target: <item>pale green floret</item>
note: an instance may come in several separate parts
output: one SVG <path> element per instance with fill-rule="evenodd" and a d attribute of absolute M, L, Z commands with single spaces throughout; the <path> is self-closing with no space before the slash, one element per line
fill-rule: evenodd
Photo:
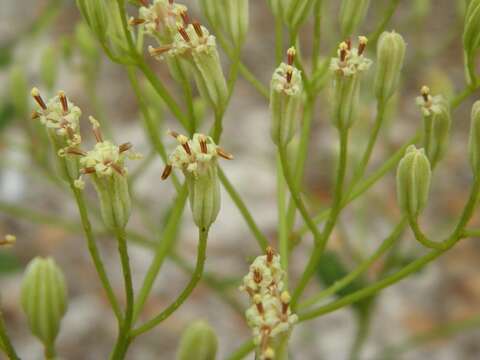
<path fill-rule="evenodd" d="M 419 107 L 421 111 L 424 116 L 430 116 L 441 113 L 443 110 L 445 100 L 442 95 L 438 95 L 434 96 L 429 96 L 429 101 L 425 102 L 423 97 L 421 96 L 416 97 L 416 103 Z"/>
<path fill-rule="evenodd" d="M 338 51 L 338 57 L 332 59 L 330 66 L 331 71 L 337 74 L 345 76 L 353 76 L 366 71 L 371 67 L 372 61 L 364 56 L 363 54 L 358 54 L 358 48 L 352 48 L 348 53 L 344 61 L 340 60 L 340 48 Z"/>
<path fill-rule="evenodd" d="M 187 329 L 183 332 L 176 358 L 178 360 L 189 360 L 193 359 L 200 360 L 215 360 L 218 346 L 217 336 L 209 324 L 203 321 L 195 321 L 189 325 Z"/>
<path fill-rule="evenodd" d="M 126 157 L 126 154 L 120 154 L 119 147 L 115 145 L 109 141 L 104 141 L 96 144 L 93 150 L 87 152 L 86 156 L 83 156 L 80 160 L 80 164 L 85 168 L 95 168 L 95 172 L 99 177 L 110 176 L 112 175 L 113 169 L 110 165 L 111 163 L 117 164 L 123 167 L 123 163 Z"/>
<path fill-rule="evenodd" d="M 73 132 L 78 133 L 79 131 L 79 121 L 82 113 L 80 109 L 67 99 L 68 107 L 68 112 L 64 112 L 58 95 L 48 101 L 46 110 L 37 110 L 39 117 L 39 121 L 49 129 L 53 129 L 57 135 L 64 137 L 68 137 L 67 128 L 70 128 Z"/>
<path fill-rule="evenodd" d="M 170 38 L 177 32 L 177 28 L 183 24 L 181 13 L 187 11 L 187 7 L 183 5 L 174 3 L 175 4 L 170 4 L 168 0 L 156 0 L 148 7 L 140 6 L 139 13 L 139 18 L 144 20 L 144 24 L 145 32 L 148 34 L 161 39 Z"/>

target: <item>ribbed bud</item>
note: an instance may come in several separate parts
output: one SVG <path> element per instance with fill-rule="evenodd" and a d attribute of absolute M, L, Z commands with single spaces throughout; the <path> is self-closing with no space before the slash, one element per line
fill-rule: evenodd
<path fill-rule="evenodd" d="M 199 4 L 202 11 L 204 15 L 207 19 L 210 24 L 215 28 L 217 28 L 223 24 L 223 20 L 221 11 L 222 5 L 222 1 L 214 0 L 199 0 Z"/>
<path fill-rule="evenodd" d="M 464 22 L 463 43 L 467 73 L 466 74 L 468 82 L 471 83 L 476 79 L 474 59 L 478 48 L 480 47 L 480 0 L 471 0 L 467 8 Z"/>
<path fill-rule="evenodd" d="M 274 143 L 278 146 L 286 146 L 291 140 L 295 134 L 297 127 L 300 112 L 302 104 L 302 93 L 303 89 L 301 72 L 290 64 L 282 63 L 274 72 L 271 83 L 270 96 L 270 108 L 272 121 L 271 132 L 271 137 Z M 292 48 L 288 50 L 289 59 L 293 58 L 295 50 Z"/>
<path fill-rule="evenodd" d="M 95 35 L 102 43 L 106 41 L 106 36 L 109 23 L 111 16 L 108 11 L 106 1 L 92 0 L 76 0 L 78 7 L 84 19 L 88 25 Z"/>
<path fill-rule="evenodd" d="M 189 325 L 182 335 L 179 346 L 176 358 L 178 360 L 189 360 L 193 359 L 200 360 L 215 360 L 218 346 L 217 337 L 213 329 L 209 325 L 209 324 L 203 321 L 196 321 Z"/>
<path fill-rule="evenodd" d="M 469 157 L 473 172 L 475 176 L 480 175 L 480 101 L 476 101 L 472 107 L 471 118 L 471 123 L 468 148 L 469 152 Z"/>
<path fill-rule="evenodd" d="M 244 41 L 245 40 L 249 24 L 249 0 L 230 0 L 226 1 L 218 1 L 224 6 L 221 13 L 224 19 L 226 30 L 236 47 L 240 48 Z"/>
<path fill-rule="evenodd" d="M 192 213 L 195 224 L 202 230 L 209 228 L 217 218 L 220 208 L 221 203 L 220 192 L 220 186 L 218 176 L 217 160 L 219 156 L 229 160 L 234 158 L 224 151 L 215 144 L 211 138 L 202 134 L 194 134 L 192 139 L 189 139 L 185 136 L 172 132 L 171 135 L 175 137 L 180 144 L 176 148 L 169 157 L 169 162 L 161 178 L 166 179 L 170 174 L 173 168 L 181 169 L 186 179 L 189 191 L 189 200 Z"/>
<path fill-rule="evenodd" d="M 451 121 L 450 109 L 448 101 L 441 95 L 431 96 L 429 88 L 424 86 L 421 91 L 421 96 L 417 97 L 416 102 L 420 107 L 422 112 L 424 124 L 424 147 L 433 169 L 441 159 L 445 153 L 448 144 Z"/>
<path fill-rule="evenodd" d="M 342 37 L 346 38 L 350 36 L 357 31 L 359 26 L 364 20 L 366 16 L 369 6 L 370 0 L 343 0 L 341 5 L 339 19 L 340 26 Z"/>
<path fill-rule="evenodd" d="M 59 331 L 62 318 L 66 311 L 67 305 L 67 292 L 66 283 L 62 272 L 53 259 L 36 257 L 28 265 L 22 282 L 21 303 L 24 311 L 27 317 L 30 328 L 33 334 L 40 339 L 46 348 L 52 348 Z"/>
<path fill-rule="evenodd" d="M 94 60 L 98 59 L 99 55 L 99 51 L 96 40 L 93 35 L 89 27 L 83 22 L 78 22 L 75 28 L 75 39 L 76 45 L 78 49 L 85 59 Z"/>
<path fill-rule="evenodd" d="M 396 90 L 398 86 L 401 70 L 403 66 L 406 46 L 405 42 L 402 36 L 395 32 L 383 32 L 379 39 L 377 46 L 377 68 L 374 86 L 375 90 L 375 94 L 379 102 L 387 102 Z"/>
<path fill-rule="evenodd" d="M 400 162 L 397 169 L 397 199 L 400 207 L 403 213 L 415 218 L 419 215 L 426 205 L 428 198 L 431 180 L 431 170 L 430 163 L 423 149 L 416 149 L 414 145 L 408 147 L 404 156 Z"/>
<path fill-rule="evenodd" d="M 281 5 L 283 9 L 284 16 L 286 24 L 292 29 L 296 29 L 307 19 L 314 1 L 308 0 L 291 0 L 289 1 L 284 1 Z"/>

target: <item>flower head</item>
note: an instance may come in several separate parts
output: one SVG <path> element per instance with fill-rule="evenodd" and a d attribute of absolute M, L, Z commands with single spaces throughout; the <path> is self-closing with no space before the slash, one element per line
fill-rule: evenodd
<path fill-rule="evenodd" d="M 154 0 L 151 5 L 146 4 L 139 9 L 139 19 L 134 19 L 130 23 L 137 24 L 143 23 L 145 27 L 145 31 L 150 35 L 155 36 L 159 35 L 161 37 L 171 37 L 176 31 L 177 27 L 182 25 L 187 18 L 187 7 L 170 0 Z"/>
<path fill-rule="evenodd" d="M 332 59 L 331 61 L 330 68 L 334 73 L 345 76 L 353 76 L 369 69 L 372 63 L 372 61 L 364 56 L 364 52 L 368 41 L 367 37 L 361 36 L 358 39 L 358 48 L 353 48 L 350 40 L 345 41 L 340 43 L 337 52 L 338 57 Z"/>
<path fill-rule="evenodd" d="M 426 86 L 421 87 L 421 96 L 416 97 L 416 103 L 420 108 L 424 116 L 430 116 L 436 114 L 440 114 L 443 110 L 443 105 L 445 101 L 442 95 L 431 96 L 430 89 Z"/>

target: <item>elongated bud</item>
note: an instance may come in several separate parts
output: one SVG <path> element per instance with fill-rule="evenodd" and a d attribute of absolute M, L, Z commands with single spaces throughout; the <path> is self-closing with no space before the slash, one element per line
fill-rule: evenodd
<path fill-rule="evenodd" d="M 211 138 L 202 134 L 194 134 L 192 139 L 174 132 L 169 133 L 180 143 L 171 154 L 169 158 L 169 162 L 164 173 L 163 179 L 167 178 L 171 171 L 170 167 L 181 169 L 185 177 L 189 191 L 189 200 L 192 213 L 195 224 L 202 230 L 208 229 L 218 216 L 221 204 L 217 162 L 218 157 L 222 157 L 226 159 L 233 159 L 233 157 L 217 146 Z"/>
<path fill-rule="evenodd" d="M 279 5 L 283 8 L 285 23 L 292 29 L 297 29 L 301 24 L 307 20 L 309 13 L 310 15 L 310 10 L 314 2 L 309 0 L 299 0 L 297 1 L 288 1 L 290 2 L 283 1 L 281 5 Z"/>
<path fill-rule="evenodd" d="M 301 72 L 292 65 L 295 54 L 295 48 L 290 48 L 287 53 L 288 60 L 287 63 L 282 63 L 275 71 L 271 80 L 270 99 L 270 108 L 272 120 L 271 135 L 273 142 L 278 146 L 286 146 L 292 139 L 296 131 L 300 112 L 302 104 L 302 94 L 303 88 Z"/>
<path fill-rule="evenodd" d="M 471 0 L 467 8 L 464 21 L 463 44 L 465 56 L 466 70 L 466 75 L 468 83 L 472 84 L 476 80 L 475 61 L 475 56 L 477 51 L 480 46 L 480 0 Z"/>
<path fill-rule="evenodd" d="M 79 122 L 81 114 L 81 110 L 74 103 L 70 102 L 66 95 L 63 91 L 59 91 L 57 96 L 54 97 L 46 103 L 37 88 L 32 88 L 31 95 L 39 107 L 35 112 L 35 119 L 45 126 L 54 150 L 58 156 L 56 156 L 57 164 L 62 178 L 68 182 L 72 181 L 78 177 L 79 173 L 79 168 L 78 159 L 67 154 L 66 149 L 72 147 L 76 147 L 81 143 L 80 128 Z"/>
<path fill-rule="evenodd" d="M 431 97 L 429 88 L 425 86 L 421 88 L 421 96 L 417 97 L 416 101 L 422 111 L 424 126 L 424 147 L 433 169 L 444 155 L 448 144 L 451 122 L 451 118 L 449 104 L 442 95 L 432 96 Z"/>
<path fill-rule="evenodd" d="M 214 0 L 200 0 L 199 2 L 200 8 L 210 24 L 215 28 L 222 27 L 224 22 L 222 11 L 223 3 L 222 1 Z"/>
<path fill-rule="evenodd" d="M 29 325 L 32 332 L 47 348 L 52 348 L 59 331 L 62 318 L 66 311 L 67 305 L 67 292 L 66 283 L 62 272 L 53 259 L 37 257 L 28 264 L 22 283 L 21 303 L 28 320 Z"/>
<path fill-rule="evenodd" d="M 401 71 L 404 61 L 406 44 L 402 36 L 395 32 L 384 32 L 380 37 L 377 46 L 377 67 L 374 88 L 375 86 L 375 94 L 379 102 L 387 102 L 396 90 L 398 86 Z"/>
<path fill-rule="evenodd" d="M 358 106 L 360 81 L 362 73 L 369 69 L 372 62 L 363 55 L 368 39 L 362 36 L 358 40 L 358 48 L 352 48 L 350 42 L 343 42 L 339 44 L 338 53 L 337 57 L 332 59 L 330 69 L 334 73 L 333 112 L 332 118 L 334 126 L 341 130 L 349 129 L 355 120 Z"/>
<path fill-rule="evenodd" d="M 472 107 L 471 116 L 471 122 L 468 147 L 470 163 L 472 167 L 472 170 L 475 176 L 480 176 L 480 101 L 476 101 Z"/>
<path fill-rule="evenodd" d="M 397 173 L 397 196 L 400 207 L 403 213 L 415 218 L 419 215 L 424 208 L 427 202 L 429 193 L 431 178 L 431 172 L 430 163 L 423 149 L 416 149 L 414 145 L 410 145 L 407 149 L 405 154 L 398 166 Z"/>
<path fill-rule="evenodd" d="M 41 79 L 42 81 L 50 92 L 53 91 L 56 82 L 58 71 L 59 63 L 58 58 L 59 60 L 59 55 L 56 50 L 53 46 L 48 46 L 44 51 L 41 58 L 40 67 L 41 68 L 40 73 Z"/>
<path fill-rule="evenodd" d="M 350 36 L 358 30 L 359 25 L 363 22 L 365 18 L 370 4 L 370 0 L 342 0 L 340 11 L 339 20 L 342 37 L 346 38 Z"/>
<path fill-rule="evenodd" d="M 245 40 L 249 24 L 249 0 L 231 0 L 227 1 L 222 1 L 216 2 L 223 4 L 223 10 L 221 13 L 224 18 L 226 30 L 236 47 L 240 48 L 244 41 Z"/>
<path fill-rule="evenodd" d="M 217 336 L 209 324 L 203 321 L 196 321 L 189 325 L 182 335 L 176 358 L 178 360 L 189 360 L 193 359 L 204 360 L 215 360 L 218 346 Z"/>
<path fill-rule="evenodd" d="M 95 35 L 102 43 L 106 41 L 107 30 L 109 25 L 109 20 L 111 16 L 107 7 L 106 1 L 92 0 L 76 0 L 78 7 L 85 21 Z"/>

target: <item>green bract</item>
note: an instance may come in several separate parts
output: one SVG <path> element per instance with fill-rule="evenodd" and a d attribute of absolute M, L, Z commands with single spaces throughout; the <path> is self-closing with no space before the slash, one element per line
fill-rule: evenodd
<path fill-rule="evenodd" d="M 52 348 L 59 331 L 61 320 L 66 311 L 67 305 L 67 291 L 64 276 L 62 272 L 53 259 L 36 257 L 28 265 L 22 283 L 21 301 L 23 309 L 27 317 L 30 328 L 33 334 L 40 339 L 46 348 Z"/>
<path fill-rule="evenodd" d="M 431 170 L 430 163 L 423 149 L 416 149 L 414 145 L 408 147 L 404 156 L 400 162 L 397 169 L 397 197 L 399 205 L 403 213 L 415 218 L 419 215 L 424 208 L 427 202 L 429 193 L 431 178 Z"/>
<path fill-rule="evenodd" d="M 308 0 L 288 0 L 282 2 L 281 6 L 283 11 L 284 18 L 287 25 L 292 29 L 296 29 L 307 19 L 314 1 Z"/>
<path fill-rule="evenodd" d="M 216 334 L 209 324 L 203 321 L 195 321 L 189 325 L 182 335 L 179 346 L 176 358 L 178 360 L 189 360 L 193 359 L 200 360 L 215 360 L 218 346 L 218 342 Z"/>

